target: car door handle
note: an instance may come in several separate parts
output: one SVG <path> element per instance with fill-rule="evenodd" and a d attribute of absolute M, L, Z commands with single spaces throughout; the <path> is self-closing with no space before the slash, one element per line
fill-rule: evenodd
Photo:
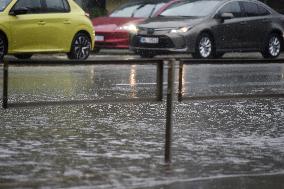
<path fill-rule="evenodd" d="M 71 21 L 69 20 L 64 20 L 64 24 L 71 24 Z"/>
<path fill-rule="evenodd" d="M 240 22 L 241 25 L 244 25 L 248 23 L 245 21 Z"/>
<path fill-rule="evenodd" d="M 260 22 L 265 23 L 269 22 L 269 20 L 268 19 L 264 19 Z"/>
<path fill-rule="evenodd" d="M 47 23 L 44 21 L 40 21 L 39 20 L 38 25 L 45 25 Z"/>

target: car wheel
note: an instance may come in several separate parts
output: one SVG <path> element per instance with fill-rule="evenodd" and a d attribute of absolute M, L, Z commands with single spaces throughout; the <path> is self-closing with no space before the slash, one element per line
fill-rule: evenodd
<path fill-rule="evenodd" d="M 17 54 L 13 56 L 17 57 L 15 58 L 22 59 L 29 59 L 34 55 L 32 54 Z"/>
<path fill-rule="evenodd" d="M 7 51 L 7 45 L 6 40 L 4 36 L 0 34 L 0 61 L 2 61 Z"/>
<path fill-rule="evenodd" d="M 136 54 L 140 55 L 141 58 L 153 58 L 157 55 L 155 53 L 147 51 L 137 51 Z"/>
<path fill-rule="evenodd" d="M 280 36 L 278 34 L 274 33 L 270 35 L 267 40 L 264 48 L 262 52 L 262 56 L 265 58 L 276 58 L 280 55 L 282 47 L 282 40 Z"/>
<path fill-rule="evenodd" d="M 74 38 L 71 46 L 71 50 L 67 55 L 69 59 L 80 60 L 84 60 L 88 58 L 90 54 L 91 48 L 91 40 L 89 36 L 87 34 L 83 33 L 78 33 Z"/>
<path fill-rule="evenodd" d="M 205 59 L 210 58 L 214 58 L 215 54 L 215 50 L 213 41 L 212 37 L 208 34 L 207 33 L 203 33 L 198 37 L 195 50 L 195 53 L 192 54 L 193 58 L 200 58 Z"/>

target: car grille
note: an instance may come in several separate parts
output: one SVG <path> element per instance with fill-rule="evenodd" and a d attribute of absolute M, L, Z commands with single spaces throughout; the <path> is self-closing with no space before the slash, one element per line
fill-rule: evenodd
<path fill-rule="evenodd" d="M 134 36 L 132 39 L 132 46 L 137 47 L 155 48 L 174 48 L 174 45 L 172 41 L 169 37 L 165 36 L 151 36 L 152 37 L 158 37 L 159 39 L 159 43 L 155 44 L 141 43 L 140 41 L 141 37 L 149 37 L 149 36 L 145 36 L 139 35 L 138 36 Z"/>

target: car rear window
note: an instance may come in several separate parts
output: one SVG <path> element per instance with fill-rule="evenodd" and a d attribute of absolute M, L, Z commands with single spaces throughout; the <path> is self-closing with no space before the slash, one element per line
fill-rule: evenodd
<path fill-rule="evenodd" d="M 249 2 L 242 2 L 245 12 L 245 14 L 247 17 L 260 16 L 268 15 L 271 13 L 263 7 L 255 3 Z"/>
<path fill-rule="evenodd" d="M 261 16 L 270 15 L 271 14 L 267 9 L 260 5 L 258 5 L 258 9 L 260 17 Z"/>
<path fill-rule="evenodd" d="M 246 16 L 250 17 L 254 16 L 258 16 L 258 8 L 257 4 L 248 2 L 242 2 L 243 4 Z"/>

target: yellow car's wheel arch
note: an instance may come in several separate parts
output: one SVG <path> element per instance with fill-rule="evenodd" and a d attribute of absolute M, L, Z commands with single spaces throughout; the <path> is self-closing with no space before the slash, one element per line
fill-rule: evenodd
<path fill-rule="evenodd" d="M 0 55 L 0 61 L 2 61 L 4 57 L 8 52 L 8 38 L 6 34 L 4 34 L 6 33 L 0 30 L 0 52 L 1 50 Z"/>
<path fill-rule="evenodd" d="M 89 32 L 85 30 L 79 30 L 74 36 L 71 43 L 70 44 L 69 52 L 67 54 L 68 58 L 71 59 L 80 59 L 82 60 L 87 59 L 93 47 L 93 43 L 92 40 L 93 40 Z M 79 51 L 83 53 L 79 54 L 75 51 L 77 51 L 75 45 L 77 43 L 81 40 L 78 39 L 80 38 L 84 41 L 86 41 L 82 43 L 84 44 L 80 44 L 78 48 L 80 48 L 80 50 Z"/>

